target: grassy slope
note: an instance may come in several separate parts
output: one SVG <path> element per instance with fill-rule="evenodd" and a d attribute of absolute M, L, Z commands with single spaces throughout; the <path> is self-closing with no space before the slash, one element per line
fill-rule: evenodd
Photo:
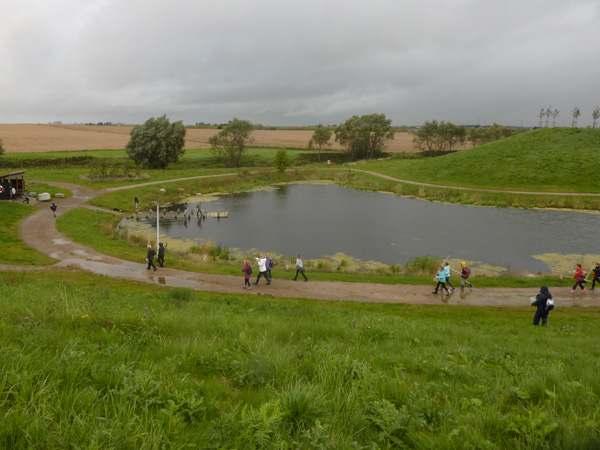
<path fill-rule="evenodd" d="M 145 253 L 144 245 L 133 243 L 115 236 L 112 229 L 121 218 L 112 214 L 80 208 L 68 212 L 59 218 L 57 224 L 59 231 L 75 241 L 95 249 L 99 252 L 135 262 L 141 262 Z M 312 281 L 331 281 L 364 282 L 391 284 L 431 284 L 431 275 L 413 275 L 407 274 L 395 275 L 387 273 L 356 273 L 317 271 L 309 269 L 308 274 Z M 529 277 L 500 276 L 496 277 L 480 277 L 474 281 L 478 287 L 530 287 L 534 288 L 541 285 L 556 286 L 565 286 L 570 285 L 571 279 L 561 279 L 555 276 Z M 184 255 L 175 255 L 171 250 L 167 259 L 168 266 L 172 268 L 209 273 L 235 275 L 240 276 L 241 267 L 239 263 L 218 260 L 214 262 L 199 262 L 190 260 Z M 282 278 L 291 279 L 295 273 L 292 264 L 287 272 L 280 263 L 275 272 L 275 278 Z"/>
<path fill-rule="evenodd" d="M 18 203 L 4 201 L 0 201 L 0 216 L 2 223 L 2 230 L 0 233 L 0 263 L 7 264 L 17 264 L 38 265 L 51 264 L 53 260 L 45 256 L 26 246 L 19 238 L 19 223 L 29 214 L 33 211 L 33 207 Z"/>
<path fill-rule="evenodd" d="M 531 311 L 388 305 L 334 304 L 197 293 L 138 285 L 75 272 L 34 274 L 0 274 L 0 447 L 5 448 L 367 448 L 495 448 L 580 449 L 600 447 L 600 419 L 597 408 L 600 392 L 599 311 L 555 310 L 548 328 L 535 329 L 530 325 Z"/>
<path fill-rule="evenodd" d="M 381 172 L 396 177 L 432 183 L 503 189 L 523 189 L 545 191 L 584 192 L 600 192 L 600 130 L 584 129 L 544 129 L 524 133 L 469 150 L 441 157 L 412 160 L 391 160 L 377 161 L 359 164 L 357 167 Z"/>

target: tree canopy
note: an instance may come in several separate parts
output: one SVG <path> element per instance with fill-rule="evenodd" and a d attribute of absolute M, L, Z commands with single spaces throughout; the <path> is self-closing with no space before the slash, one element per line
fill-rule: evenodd
<path fill-rule="evenodd" d="M 450 151 L 455 150 L 456 146 L 465 142 L 466 134 L 466 130 L 463 126 L 458 126 L 450 122 L 438 121 L 434 120 L 425 123 L 419 128 L 415 134 L 414 141 L 417 147 L 422 150 L 433 151 Z"/>
<path fill-rule="evenodd" d="M 384 114 L 369 114 L 371 115 L 354 116 L 347 120 L 336 128 L 335 133 L 337 142 L 344 146 L 351 155 L 353 159 L 369 159 L 378 156 L 383 152 L 386 141 L 393 139 L 394 135 L 391 124 L 391 120 L 387 119 Z"/>
<path fill-rule="evenodd" d="M 240 167 L 242 157 L 248 143 L 251 142 L 251 134 L 253 130 L 253 125 L 248 121 L 235 118 L 225 124 L 218 134 L 213 136 L 208 140 L 211 146 L 216 155 L 224 161 L 227 166 L 234 167 Z"/>
<path fill-rule="evenodd" d="M 167 167 L 169 163 L 176 162 L 184 153 L 184 149 L 186 129 L 181 121 L 171 123 L 167 117 L 164 115 L 157 118 L 150 118 L 144 124 L 136 126 L 132 129 L 129 142 L 127 145 L 127 154 L 137 165 L 148 168 L 156 168 L 161 169 Z"/>
<path fill-rule="evenodd" d="M 317 149 L 318 153 L 318 158 L 320 162 L 321 157 L 321 153 L 324 147 L 329 145 L 332 134 L 332 129 L 319 124 L 315 129 L 311 138 L 308 145 L 309 149 Z"/>

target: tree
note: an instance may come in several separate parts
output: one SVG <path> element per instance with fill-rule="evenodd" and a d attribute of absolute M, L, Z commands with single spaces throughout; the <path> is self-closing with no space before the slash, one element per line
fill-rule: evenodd
<path fill-rule="evenodd" d="M 335 129 L 335 140 L 344 146 L 353 159 L 369 159 L 379 155 L 383 152 L 386 140 L 391 140 L 394 136 L 390 120 L 383 114 L 369 114 L 371 115 L 353 116 Z"/>
<path fill-rule="evenodd" d="M 290 165 L 290 161 L 288 155 L 286 151 L 282 149 L 281 149 L 277 151 L 274 162 L 276 168 L 279 173 L 284 173 L 286 170 Z"/>
<path fill-rule="evenodd" d="M 545 127 L 548 128 L 549 126 L 549 122 L 552 115 L 552 110 L 550 106 L 548 106 L 545 113 L 546 119 L 545 123 Z"/>
<path fill-rule="evenodd" d="M 318 151 L 318 157 L 319 163 L 321 160 L 321 153 L 324 147 L 328 146 L 332 135 L 332 130 L 329 128 L 322 125 L 318 125 L 315 129 L 311 138 L 309 142 L 308 147 L 310 149 L 316 148 Z"/>
<path fill-rule="evenodd" d="M 581 114 L 581 112 L 579 108 L 577 107 L 575 107 L 572 112 L 572 120 L 571 127 L 573 128 L 577 128 L 577 121 Z"/>
<path fill-rule="evenodd" d="M 556 127 L 556 121 L 558 116 L 560 112 L 558 108 L 555 108 L 552 112 L 552 126 L 553 128 Z"/>
<path fill-rule="evenodd" d="M 494 123 L 490 126 L 472 128 L 468 130 L 467 137 L 468 141 L 470 141 L 473 146 L 477 146 L 511 136 L 514 132 L 511 128 Z"/>
<path fill-rule="evenodd" d="M 598 106 L 596 106 L 593 111 L 592 114 L 593 121 L 592 128 L 596 128 L 597 126 L 598 121 L 600 118 L 600 107 Z M 0 146 L 1 148 L 1 144 L 0 142 Z"/>
<path fill-rule="evenodd" d="M 5 151 L 3 145 L 2 139 L 0 139 L 0 156 L 5 153 L 3 152 Z"/>
<path fill-rule="evenodd" d="M 451 151 L 459 144 L 464 143 L 467 135 L 465 128 L 454 124 L 450 122 L 438 121 L 434 120 L 425 123 L 419 128 L 415 134 L 414 141 L 417 147 L 422 150 L 433 151 Z"/>
<path fill-rule="evenodd" d="M 539 119 L 539 128 L 542 128 L 543 126 L 543 122 L 546 112 L 545 113 L 545 108 L 541 108 L 538 115 Z"/>
<path fill-rule="evenodd" d="M 176 162 L 184 153 L 185 136 L 186 132 L 184 125 L 181 121 L 171 123 L 167 117 L 164 115 L 160 117 L 148 119 L 144 124 L 135 126 L 131 132 L 130 139 L 127 145 L 127 154 L 136 164 L 142 167 L 163 169 L 167 167 L 169 163 Z"/>
<path fill-rule="evenodd" d="M 209 140 L 211 146 L 216 155 L 224 161 L 227 166 L 236 167 L 240 166 L 242 157 L 248 143 L 251 142 L 251 134 L 253 130 L 253 125 L 247 121 L 235 118 L 223 126 L 217 135 L 212 136 Z"/>

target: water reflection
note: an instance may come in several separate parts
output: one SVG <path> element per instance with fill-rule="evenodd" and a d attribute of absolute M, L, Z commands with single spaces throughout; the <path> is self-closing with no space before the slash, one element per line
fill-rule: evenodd
<path fill-rule="evenodd" d="M 431 255 L 481 261 L 520 270 L 542 271 L 548 268 L 530 255 L 546 253 L 599 253 L 599 243 L 591 237 L 596 235 L 600 226 L 600 216 L 593 214 L 553 211 L 487 208 L 436 203 L 372 192 L 365 192 L 332 185 L 290 185 L 277 187 L 273 190 L 252 192 L 227 196 L 213 202 L 183 205 L 165 213 L 160 225 L 166 234 L 185 239 L 208 240 L 231 247 L 264 249 L 288 255 L 300 253 L 309 258 L 343 252 L 364 260 L 376 260 L 388 263 L 402 263 L 417 256 Z M 227 219 L 204 218 L 195 211 L 200 205 L 204 212 L 227 211 L 231 216 Z"/>

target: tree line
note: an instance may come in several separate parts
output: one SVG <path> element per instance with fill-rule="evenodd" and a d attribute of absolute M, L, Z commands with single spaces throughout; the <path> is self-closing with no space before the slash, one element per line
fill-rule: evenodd
<path fill-rule="evenodd" d="M 556 127 L 557 119 L 560 113 L 560 109 L 549 106 L 547 107 L 543 107 L 539 110 L 537 118 L 538 118 L 538 127 L 541 128 Z M 570 113 L 571 121 L 571 128 L 578 128 L 578 121 L 582 114 L 582 112 L 580 108 L 576 106 Z M 592 116 L 592 128 L 597 128 L 600 120 L 600 107 L 597 106 L 592 109 L 591 118 Z"/>

